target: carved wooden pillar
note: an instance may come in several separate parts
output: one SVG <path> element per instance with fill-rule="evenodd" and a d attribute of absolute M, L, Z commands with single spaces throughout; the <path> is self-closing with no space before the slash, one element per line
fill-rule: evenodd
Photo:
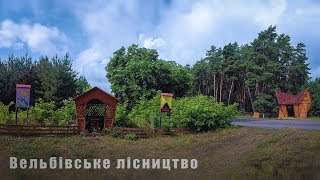
<path fill-rule="evenodd" d="M 77 125 L 80 131 L 80 132 L 84 132 L 85 131 L 86 117 L 86 105 L 83 104 L 81 105 L 76 106 L 76 113 Z"/>
<path fill-rule="evenodd" d="M 112 128 L 114 123 L 115 113 L 115 107 L 108 104 L 106 104 L 105 107 L 104 122 L 104 127 L 107 128 Z"/>

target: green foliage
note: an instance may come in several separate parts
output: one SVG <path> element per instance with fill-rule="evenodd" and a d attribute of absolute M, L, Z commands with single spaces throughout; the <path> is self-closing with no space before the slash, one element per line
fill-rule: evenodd
<path fill-rule="evenodd" d="M 310 90 L 312 98 L 312 102 L 311 107 L 309 114 L 311 116 L 320 116 L 320 78 L 316 78 L 315 80 L 310 82 Z"/>
<path fill-rule="evenodd" d="M 183 98 L 175 102 L 173 106 L 172 117 L 173 125 L 179 127 L 187 127 L 192 130 L 199 131 L 206 131 L 219 128 L 223 128 L 227 127 L 231 124 L 231 120 L 237 115 L 236 104 L 228 106 L 225 106 L 221 103 L 215 103 L 212 98 L 206 96 L 198 95 L 200 96 Z"/>
<path fill-rule="evenodd" d="M 173 101 L 173 107 L 170 121 L 167 125 L 163 119 L 163 123 L 167 130 L 171 127 L 189 128 L 196 131 L 206 131 L 219 128 L 223 128 L 229 126 L 231 122 L 232 118 L 236 117 L 237 112 L 236 110 L 237 106 L 236 104 L 225 107 L 222 103 L 215 103 L 211 97 L 205 96 L 200 95 L 195 97 L 188 97 L 179 99 Z M 148 101 L 143 99 L 137 106 L 136 105 L 128 115 L 128 119 L 133 126 L 143 128 L 155 127 L 156 123 L 159 119 L 160 112 L 159 101 L 159 96 L 157 96 L 152 99 Z"/>
<path fill-rule="evenodd" d="M 101 133 L 103 135 L 109 135 L 110 134 L 112 129 L 110 128 L 104 128 Z"/>
<path fill-rule="evenodd" d="M 11 122 L 11 117 L 12 117 L 9 111 L 9 107 L 13 104 L 12 102 L 8 105 L 4 105 L 4 104 L 0 102 L 0 124 L 7 124 L 5 123 Z"/>
<path fill-rule="evenodd" d="M 132 141 L 137 140 L 137 138 L 135 134 L 126 134 L 124 137 L 125 140 L 131 140 Z"/>
<path fill-rule="evenodd" d="M 64 104 L 62 107 L 55 111 L 55 119 L 58 123 L 58 125 L 66 125 L 70 124 L 75 123 L 76 115 L 75 104 L 73 100 L 71 99 L 67 100 L 63 100 L 63 104 Z"/>
<path fill-rule="evenodd" d="M 55 110 L 55 106 L 54 102 L 44 102 L 44 100 L 43 99 L 39 99 L 35 106 L 30 109 L 31 115 L 32 113 L 36 124 L 47 124 L 49 125 L 56 124 L 59 122 L 57 122 L 55 117 L 55 113 L 54 108 Z"/>
<path fill-rule="evenodd" d="M 127 112 L 126 104 L 118 104 L 116 109 L 115 126 L 120 127 L 129 127 L 131 126 L 129 122 L 129 120 L 127 116 L 128 113 Z"/>
<path fill-rule="evenodd" d="M 140 48 L 136 45 L 132 45 L 126 49 L 123 47 L 116 51 L 106 67 L 107 77 L 111 84 L 111 88 L 115 95 L 121 102 L 126 104 L 126 109 L 131 110 L 137 102 L 143 99 L 149 100 L 155 96 L 158 90 L 174 93 L 176 97 L 182 97 L 187 93 L 191 86 L 191 80 L 192 76 L 186 68 L 171 61 L 162 60 L 158 58 L 158 52 L 153 49 Z"/>
<path fill-rule="evenodd" d="M 120 137 L 120 129 L 117 127 L 115 127 L 111 129 L 110 134 L 111 137 L 116 137 L 114 138 Z"/>
<path fill-rule="evenodd" d="M 77 74 L 72 68 L 72 62 L 68 53 L 63 57 L 52 57 L 50 61 L 48 57 L 41 57 L 36 67 L 36 71 L 40 81 L 39 87 L 40 86 L 42 90 L 40 94 L 43 99 L 47 102 L 54 101 L 59 108 L 63 105 L 63 100 L 72 97 L 76 97 L 77 83 Z"/>
<path fill-rule="evenodd" d="M 90 89 L 91 89 L 91 87 L 89 83 L 84 76 L 80 76 L 76 81 L 77 87 L 76 94 L 79 95 L 85 92 Z"/>
<path fill-rule="evenodd" d="M 57 109 L 54 102 L 46 102 L 42 99 L 39 99 L 34 106 L 31 107 L 29 111 L 28 123 L 31 124 L 55 125 L 63 125 L 74 124 L 75 122 L 75 105 L 73 100 L 64 100 L 63 103 L 64 105 L 60 108 Z M 20 124 L 25 122 L 27 115 L 27 111 L 24 109 L 19 109 L 18 118 L 19 122 L 18 123 Z M 13 123 L 14 121 L 14 113 L 10 114 L 11 118 L 6 118 L 8 119 L 2 123 Z M 8 106 L 2 105 L 0 105 L 0 109 L 7 109 L 8 111 L 9 104 Z M 0 114 L 4 114 L 6 113 L 2 113 Z"/>
<path fill-rule="evenodd" d="M 275 26 L 271 26 L 259 33 L 257 37 L 249 44 L 245 44 L 240 46 L 236 43 L 230 43 L 221 48 L 211 46 L 207 52 L 205 58 L 196 62 L 192 69 L 194 76 L 194 94 L 201 94 L 211 96 L 218 102 L 223 102 L 228 105 L 234 102 L 239 103 L 239 108 L 248 111 L 260 111 L 273 114 L 277 106 L 276 102 L 275 91 L 278 90 L 295 94 L 299 92 L 305 88 L 309 79 L 308 75 L 310 70 L 308 67 L 305 45 L 299 42 L 295 47 L 290 41 L 290 36 L 283 34 L 277 34 Z"/>
<path fill-rule="evenodd" d="M 31 91 L 31 105 L 34 105 L 36 101 L 40 98 L 47 102 L 53 101 L 57 107 L 63 106 L 63 100 L 71 98 L 81 93 L 90 86 L 83 76 L 77 77 L 77 73 L 72 68 L 72 61 L 67 53 L 64 57 L 55 56 L 50 59 L 46 56 L 39 57 L 39 60 L 32 59 L 32 57 L 27 54 L 23 56 L 17 56 L 11 55 L 6 59 L 0 59 L 0 101 L 6 105 L 15 100 L 15 88 L 16 84 L 30 84 L 32 88 Z"/>
<path fill-rule="evenodd" d="M 273 96 L 266 94 L 262 94 L 257 96 L 255 101 L 253 102 L 253 106 L 254 106 L 256 111 L 258 112 L 265 113 L 269 112 L 270 113 L 275 113 L 277 112 L 276 105 L 274 100 L 274 96 Z"/>
<path fill-rule="evenodd" d="M 159 101 L 160 99 L 160 95 L 158 95 L 153 98 L 154 99 L 148 100 L 141 100 L 138 105 L 136 105 L 128 115 L 129 122 L 132 126 L 137 127 L 150 128 L 155 127 L 155 123 L 159 120 L 160 107 L 160 103 Z"/>
<path fill-rule="evenodd" d="M 163 131 L 168 132 L 170 132 L 171 128 L 171 124 L 167 122 L 164 122 L 162 126 Z"/>

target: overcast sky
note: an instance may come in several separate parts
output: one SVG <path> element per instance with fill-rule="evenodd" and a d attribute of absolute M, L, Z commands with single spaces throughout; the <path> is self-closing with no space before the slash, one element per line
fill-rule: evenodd
<path fill-rule="evenodd" d="M 5 58 L 11 53 L 19 55 L 27 52 L 37 59 L 41 55 L 63 55 L 68 51 L 73 61 L 74 69 L 87 78 L 92 86 L 98 86 L 110 92 L 110 86 L 106 78 L 105 67 L 114 51 L 122 46 L 127 47 L 134 43 L 144 47 L 157 49 L 161 59 L 172 60 L 184 65 L 188 63 L 192 65 L 204 55 L 211 45 L 220 46 L 236 41 L 240 44 L 249 43 L 256 37 L 258 33 L 271 25 L 276 25 L 278 33 L 288 34 L 291 38 L 291 42 L 295 45 L 299 42 L 305 43 L 310 65 L 312 77 L 320 77 L 320 2 L 315 0 L 296 1 L 292 0 L 264 0 L 258 1 L 242 0 L 178 0 L 174 1 L 168 0 L 122 0 L 96 0 L 90 1 L 82 0 L 0 0 L 0 57 Z"/>

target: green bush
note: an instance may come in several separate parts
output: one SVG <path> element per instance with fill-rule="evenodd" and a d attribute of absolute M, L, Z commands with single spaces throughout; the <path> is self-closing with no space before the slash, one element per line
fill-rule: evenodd
<path fill-rule="evenodd" d="M 117 127 L 113 128 L 112 128 L 110 132 L 110 136 L 113 137 L 117 137 L 115 138 L 120 137 L 120 129 Z"/>
<path fill-rule="evenodd" d="M 60 125 L 66 125 L 70 124 L 75 123 L 76 115 L 75 105 L 74 101 L 70 99 L 71 100 L 64 100 L 63 102 L 64 106 L 63 106 L 59 109 L 55 111 L 55 121 L 53 122 L 57 122 L 59 126 Z"/>
<path fill-rule="evenodd" d="M 57 110 L 55 104 L 53 101 L 49 102 L 45 102 L 43 99 L 39 99 L 35 104 L 34 106 L 30 108 L 29 113 L 29 123 L 32 124 L 54 125 L 66 125 L 70 124 L 75 123 L 76 115 L 75 108 L 75 104 L 73 100 L 63 100 L 63 106 Z M 19 119 L 25 119 L 26 117 L 26 111 L 19 111 Z"/>
<path fill-rule="evenodd" d="M 316 78 L 314 79 L 316 80 L 311 81 L 310 84 L 310 90 L 312 98 L 312 103 L 310 109 L 309 115 L 311 116 L 318 117 L 320 116 L 320 90 L 319 92 L 320 86 L 320 77 Z"/>
<path fill-rule="evenodd" d="M 63 105 L 61 108 L 57 109 L 54 102 L 46 102 L 42 99 L 39 99 L 32 108 L 30 106 L 28 117 L 28 123 L 31 124 L 54 125 L 66 125 L 75 123 L 76 115 L 75 104 L 72 99 L 67 100 L 63 100 Z M 13 103 L 6 105 L 0 102 L 0 123 L 6 124 L 15 122 L 15 113 L 10 113 L 9 108 Z M 19 108 L 18 115 L 18 124 L 26 124 L 27 111 L 25 108 Z"/>
<path fill-rule="evenodd" d="M 49 102 L 44 102 L 44 100 L 43 99 L 39 99 L 35 104 L 35 106 L 30 108 L 30 111 L 32 114 L 36 124 L 46 124 L 50 125 L 52 124 L 56 124 L 58 123 L 53 121 L 55 121 L 55 113 L 54 108 L 55 110 L 55 105 L 53 101 Z"/>
<path fill-rule="evenodd" d="M 173 104 L 172 117 L 173 125 L 177 127 L 181 127 L 188 128 L 195 131 L 206 131 L 214 129 L 223 128 L 230 126 L 232 120 L 237 114 L 237 104 L 232 105 L 228 106 L 224 106 L 223 103 L 215 103 L 211 97 L 199 95 L 195 97 L 189 97 L 181 99 L 175 102 L 174 106 Z"/>
<path fill-rule="evenodd" d="M 137 138 L 135 134 L 126 134 L 124 137 L 125 140 L 137 140 Z"/>
<path fill-rule="evenodd" d="M 118 104 L 116 109 L 115 126 L 120 127 L 130 127 L 129 120 L 127 116 L 126 107 L 126 105 L 124 104 Z"/>
<path fill-rule="evenodd" d="M 0 124 L 6 124 L 11 122 L 12 117 L 9 111 L 9 107 L 13 104 L 12 102 L 8 105 L 4 105 L 1 101 L 0 103 Z"/>
<path fill-rule="evenodd" d="M 112 129 L 110 128 L 104 128 L 101 133 L 103 135 L 109 135 L 110 134 Z"/>
<path fill-rule="evenodd" d="M 173 100 L 173 104 L 170 122 L 166 122 L 162 120 L 163 125 L 165 125 L 165 129 L 169 129 L 173 127 L 185 128 L 189 128 L 195 131 L 206 131 L 214 129 L 227 127 L 231 125 L 231 121 L 237 114 L 237 104 L 225 106 L 221 103 L 216 103 L 211 97 L 199 95 L 194 97 L 187 97 L 176 100 Z M 148 101 L 144 100 L 140 101 L 140 103 L 134 107 L 130 113 L 128 114 L 128 118 L 131 124 L 132 124 L 136 127 L 144 128 L 155 127 L 159 120 L 160 112 L 159 114 L 160 108 L 159 95 Z M 165 115 L 163 112 L 163 116 Z"/>
<path fill-rule="evenodd" d="M 163 131 L 168 132 L 170 132 L 171 128 L 171 126 L 172 124 L 164 122 L 162 126 Z"/>
<path fill-rule="evenodd" d="M 160 95 L 157 95 L 157 96 L 150 100 L 141 100 L 138 105 L 136 105 L 128 115 L 129 123 L 134 127 L 147 128 L 151 128 L 155 127 L 157 122 L 159 119 L 160 108 L 160 104 L 159 99 L 160 101 Z"/>

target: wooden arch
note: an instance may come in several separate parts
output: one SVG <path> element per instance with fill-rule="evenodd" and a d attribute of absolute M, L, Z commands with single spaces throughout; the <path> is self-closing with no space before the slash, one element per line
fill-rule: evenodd
<path fill-rule="evenodd" d="M 116 107 L 118 100 L 114 97 L 106 92 L 97 87 L 95 87 L 75 98 L 76 110 L 76 115 L 77 125 L 80 131 L 80 132 L 84 132 L 86 130 L 87 114 L 87 109 L 88 103 L 97 100 L 102 102 L 104 106 L 104 119 L 103 128 L 111 128 L 114 126 Z"/>

